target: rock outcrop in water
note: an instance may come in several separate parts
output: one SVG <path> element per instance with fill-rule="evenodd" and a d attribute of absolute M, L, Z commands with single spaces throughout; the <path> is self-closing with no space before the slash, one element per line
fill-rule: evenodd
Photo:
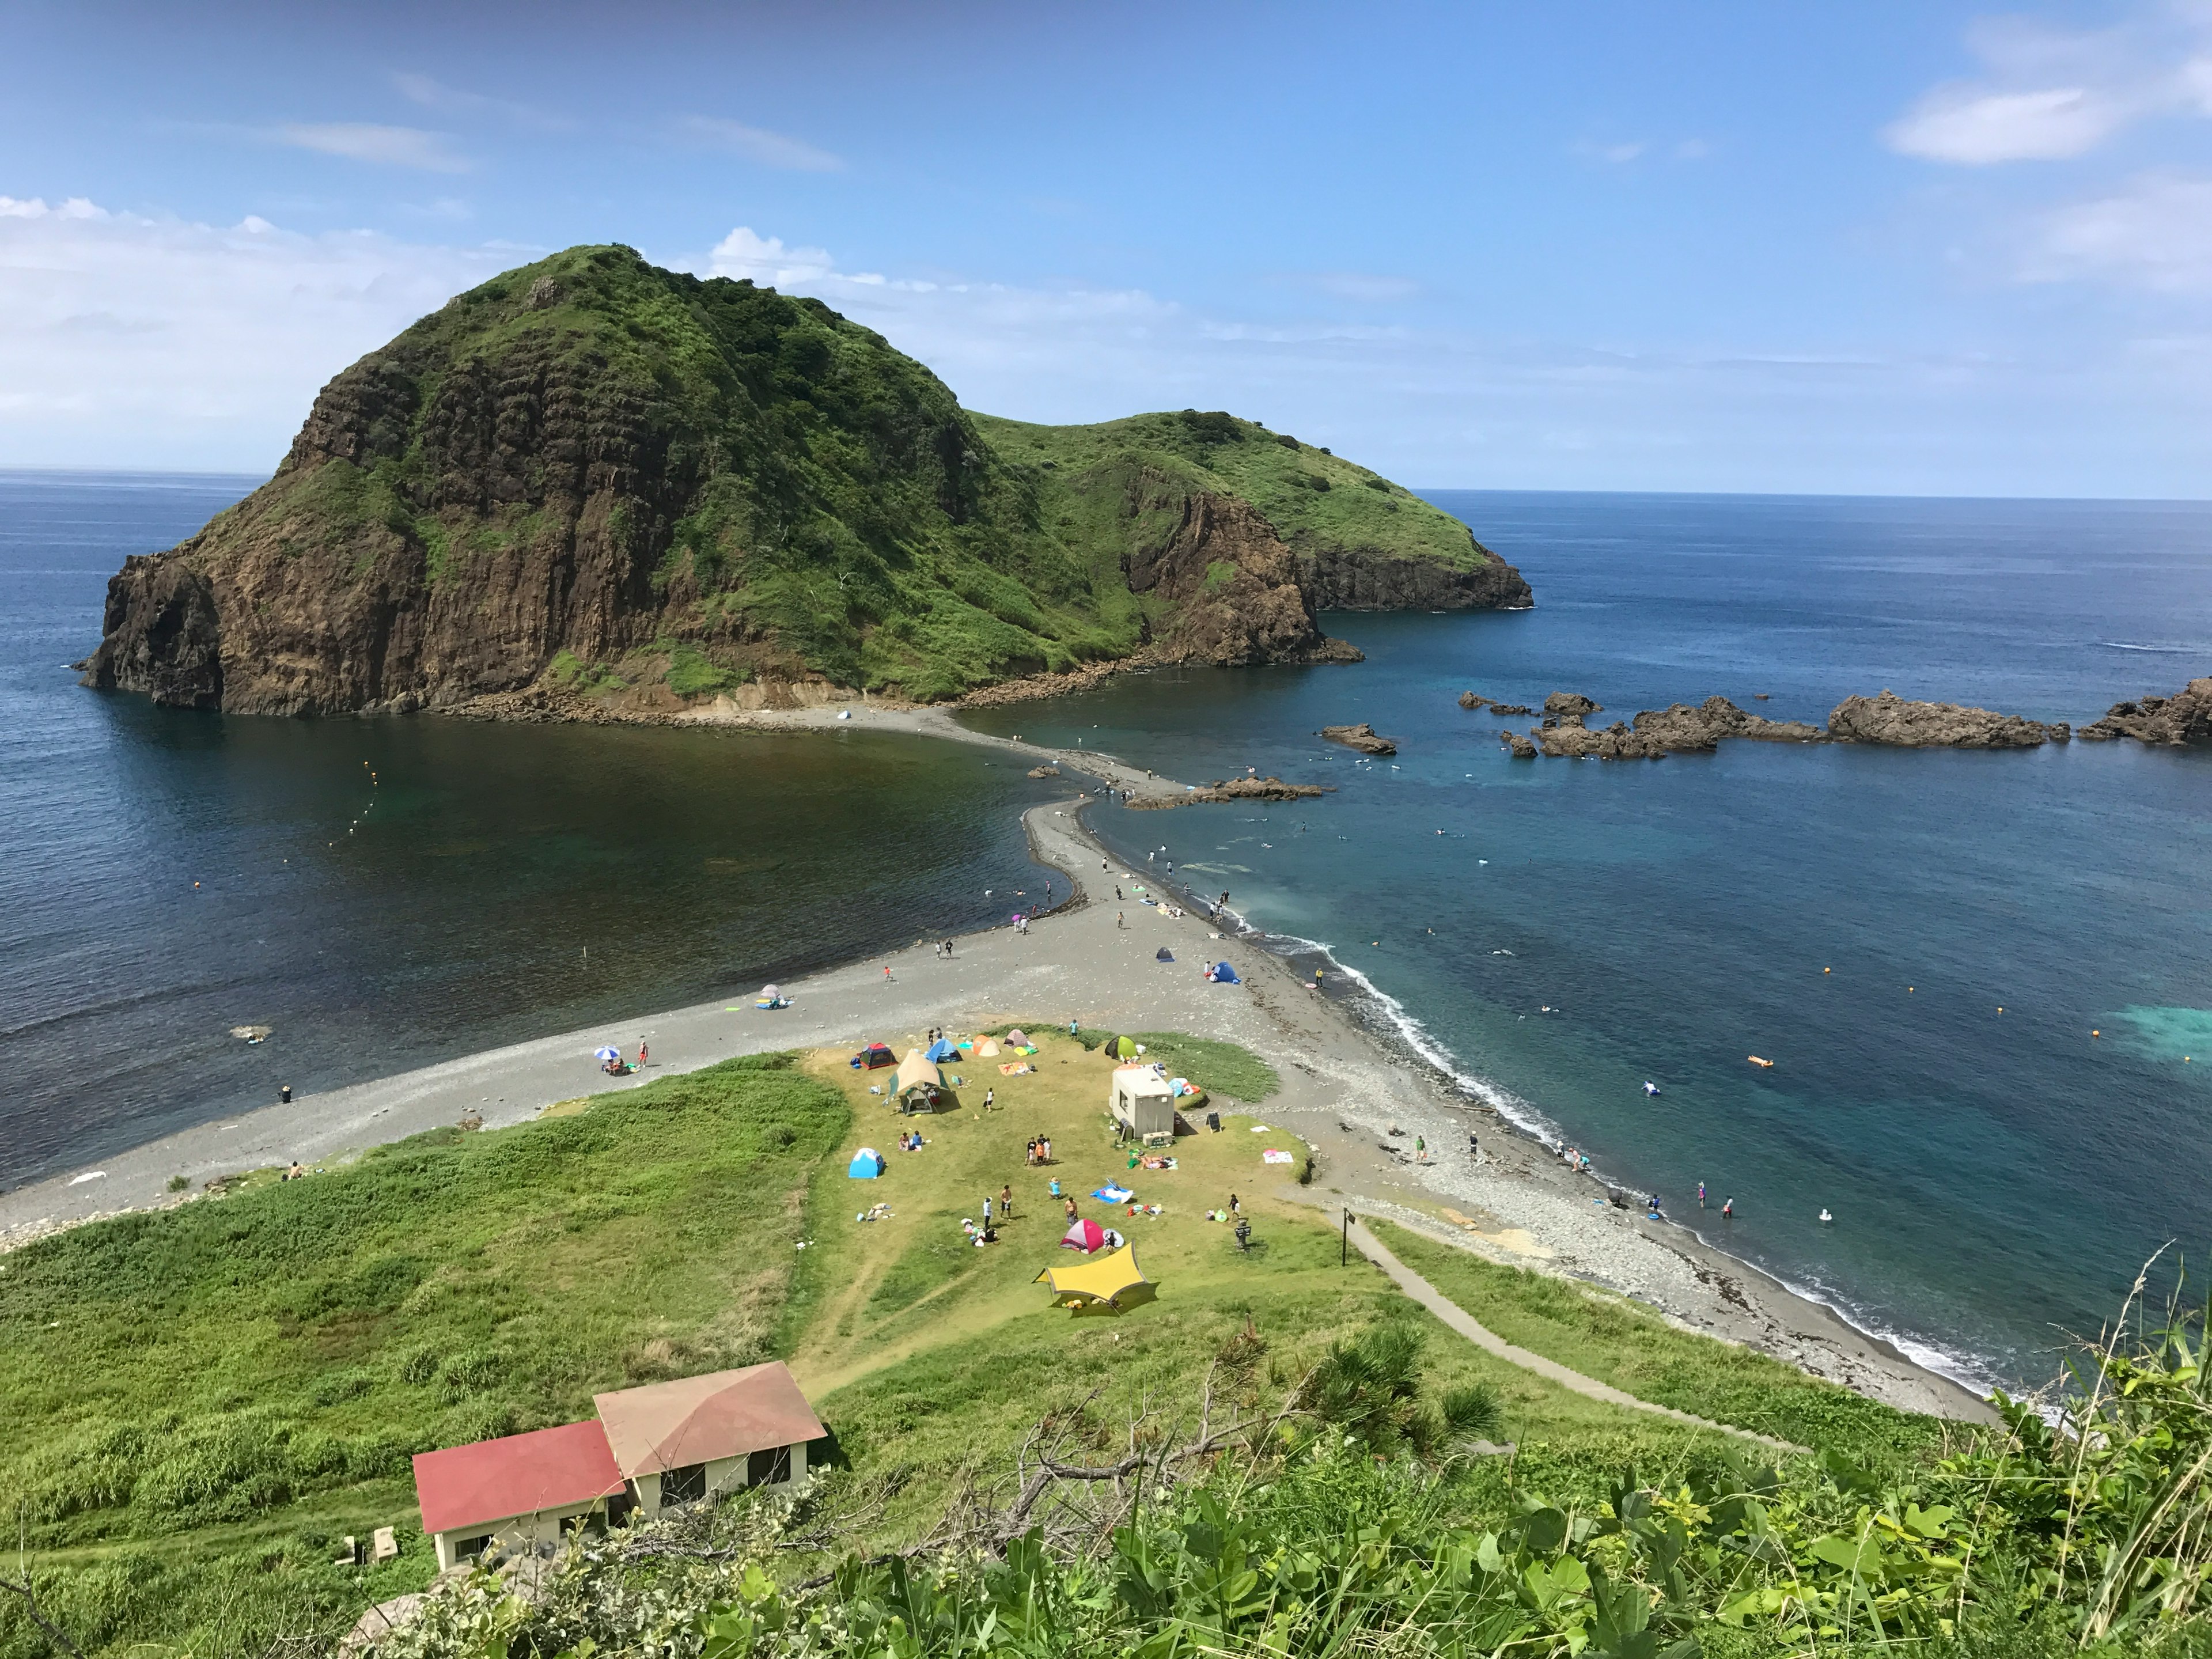
<path fill-rule="evenodd" d="M 2077 735 L 2083 739 L 2095 741 L 2130 738 L 2148 744 L 2176 746 L 2212 744 L 2212 677 L 2191 679 L 2181 691 L 2171 696 L 2147 696 L 2140 699 L 2115 704 L 2101 719 L 2082 727 Z"/>
<path fill-rule="evenodd" d="M 1832 712 L 1827 730 L 1830 741 L 1903 747 L 2019 748 L 2069 741 L 2071 729 L 2064 722 L 2044 723 L 1978 708 L 1944 703 L 1903 700 L 1886 688 L 1877 697 L 1849 696 Z"/>
<path fill-rule="evenodd" d="M 1668 752 L 1692 752 L 1712 750 L 1722 738 L 1738 738 L 1758 741 L 1814 743 L 1823 739 L 1822 729 L 1803 721 L 1773 721 L 1746 711 L 1717 694 L 1697 707 L 1678 702 L 1663 710 L 1638 712 L 1632 723 L 1636 732 L 1660 743 Z"/>
<path fill-rule="evenodd" d="M 1236 664 L 1354 660 L 1358 653 L 1321 633 L 1316 607 L 1518 605 L 1528 587 L 1449 515 L 1367 470 L 1224 413 L 1185 410 L 1083 428 L 1037 428 L 968 412 L 928 369 L 815 300 L 653 268 L 626 247 L 575 248 L 465 293 L 330 382 L 270 482 L 172 551 L 130 560 L 111 583 L 100 647 L 84 665 L 87 683 L 181 706 L 281 714 L 440 708 L 500 717 L 665 718 L 720 697 L 769 704 L 861 686 L 931 702 L 1021 677 L 1115 660 Z"/>
<path fill-rule="evenodd" d="M 1371 756 L 1389 756 L 1398 752 L 1395 741 L 1376 734 L 1370 724 L 1326 726 L 1316 733 L 1326 740 L 1341 744 Z"/>
<path fill-rule="evenodd" d="M 1245 801 L 1285 801 L 1318 797 L 1331 791 L 1328 787 L 1286 783 L 1278 776 L 1250 777 L 1224 781 L 1175 794 L 1137 796 L 1127 804 L 1131 810 L 1164 810 L 1185 805 Z"/>

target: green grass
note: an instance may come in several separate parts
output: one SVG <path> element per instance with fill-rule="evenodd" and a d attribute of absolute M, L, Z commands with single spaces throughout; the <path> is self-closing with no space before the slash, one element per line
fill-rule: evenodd
<path fill-rule="evenodd" d="M 1249 1050 L 1233 1042 L 1168 1032 L 1129 1033 L 1146 1048 L 1145 1060 L 1165 1063 L 1170 1074 L 1188 1077 L 1212 1096 L 1219 1095 L 1249 1104 L 1261 1102 L 1279 1091 L 1279 1073 Z"/>
<path fill-rule="evenodd" d="M 247 1182 L 224 1197 L 82 1226 L 0 1258 L 0 1392 L 13 1432 L 0 1447 L 0 1485 L 27 1542 L 47 1567 L 237 1559 L 324 1580 L 327 1539 L 412 1521 L 411 1452 L 587 1417 L 595 1391 L 769 1358 L 780 1321 L 807 1182 L 850 1121 L 843 1097 L 773 1056 L 756 1056 L 595 1099 L 586 1110 L 491 1133 L 435 1132 L 369 1152 L 355 1164 L 301 1182 Z M 156 1600 L 115 1626 L 141 1638 L 207 1633 Z M 25 1651 L 12 1607 L 0 1607 L 0 1655 Z M 410 1533 L 410 1571 L 427 1577 L 428 1551 Z"/>
<path fill-rule="evenodd" d="M 1402 1261 L 1498 1336 L 1647 1401 L 1806 1446 L 1834 1447 L 1862 1458 L 1917 1454 L 1941 1443 L 1943 1430 L 1939 1419 L 1905 1413 L 1825 1382 L 1753 1350 L 1680 1329 L 1624 1297 L 1576 1281 L 1502 1265 L 1378 1219 L 1372 1230 Z"/>

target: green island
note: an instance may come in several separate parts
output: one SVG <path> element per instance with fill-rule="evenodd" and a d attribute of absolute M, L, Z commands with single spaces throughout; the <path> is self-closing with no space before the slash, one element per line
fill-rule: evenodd
<path fill-rule="evenodd" d="M 792 1655 L 1584 1655 L 1601 1659 L 1851 1653 L 2203 1655 L 2212 1416 L 2188 1321 L 2091 1355 L 2063 1433 L 2019 1407 L 1992 1429 L 1903 1413 L 1667 1322 L 1609 1291 L 1514 1268 L 1387 1222 L 1376 1236 L 1445 1297 L 1507 1340 L 1632 1394 L 1749 1433 L 1697 1426 L 1585 1397 L 1462 1340 L 1343 1243 L 1294 1170 L 1263 1173 L 1251 1128 L 1275 1073 L 1235 1044 L 1150 1032 L 1137 1038 L 1204 1087 L 1224 1128 L 1178 1138 L 1173 1170 L 1143 1169 L 1109 1132 L 1097 1039 L 1038 1036 L 1030 1073 L 961 1085 L 873 1182 L 848 1176 L 857 1148 L 890 1146 L 895 1120 L 842 1050 L 757 1056 L 555 1107 L 517 1127 L 418 1135 L 291 1182 L 259 1170 L 169 1209 L 91 1222 L 0 1256 L 0 1392 L 15 1430 L 0 1455 L 21 1551 L 0 1583 L 0 1659 L 327 1653 L 368 1607 L 431 1587 L 437 1565 L 414 1516 L 413 1453 L 575 1420 L 599 1391 L 782 1358 L 828 1427 L 803 1486 L 762 1486 L 571 1540 L 526 1589 L 487 1555 L 368 1645 L 383 1659 Z M 1154 1294 L 1073 1313 L 1035 1279 L 1066 1260 L 1049 1176 L 1073 1194 L 1123 1177 L 1164 1212 L 1121 1218 Z M 994 1245 L 973 1247 L 961 1224 L 1003 1187 L 1017 1195 Z M 340 1543 L 389 1527 L 397 1554 L 356 1566 Z M 1250 1248 L 1217 1212 L 1237 1191 Z M 1037 1135 L 1054 1141 L 1050 1171 L 1027 1162 Z"/>
<path fill-rule="evenodd" d="M 87 683 L 185 706 L 287 714 L 465 708 L 477 714 L 653 719 L 726 702 L 751 708 L 855 689 L 932 702 L 1022 677 L 1127 661 L 1240 664 L 1353 660 L 1358 653 L 1320 631 L 1320 611 L 1524 607 L 1528 586 L 1456 520 L 1369 470 L 1227 412 L 1186 410 L 1084 427 L 1041 428 L 971 414 L 928 368 L 817 300 L 653 267 L 626 246 L 581 246 L 500 276 L 455 298 L 343 372 L 323 390 L 274 478 L 173 550 L 130 560 L 111 584 L 102 645 L 85 665 Z"/>

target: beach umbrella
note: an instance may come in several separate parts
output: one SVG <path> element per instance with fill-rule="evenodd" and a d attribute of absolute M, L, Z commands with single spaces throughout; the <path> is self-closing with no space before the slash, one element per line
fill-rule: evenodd
<path fill-rule="evenodd" d="M 616 1060 L 621 1057 L 619 1050 L 611 1046 L 602 1046 L 594 1051 L 594 1058 L 604 1061 Z"/>
<path fill-rule="evenodd" d="M 772 984 L 764 987 L 760 994 L 763 998 L 770 999 L 775 999 L 781 995 L 780 988 Z"/>

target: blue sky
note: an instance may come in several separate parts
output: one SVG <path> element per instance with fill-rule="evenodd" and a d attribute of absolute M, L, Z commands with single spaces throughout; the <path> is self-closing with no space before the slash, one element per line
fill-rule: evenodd
<path fill-rule="evenodd" d="M 2002 13 L 1949 3 L 1243 5 L 385 6 L 349 9 L 19 4 L 9 8 L 10 96 L 0 107 L 0 464 L 266 469 L 327 377 L 461 287 L 563 245 L 620 240 L 660 262 L 815 292 L 932 364 L 972 407 L 1042 421 L 1096 420 L 1154 406 L 1226 407 L 1370 462 L 1417 486 L 2200 496 L 2212 465 L 2212 3 L 2068 5 Z"/>

